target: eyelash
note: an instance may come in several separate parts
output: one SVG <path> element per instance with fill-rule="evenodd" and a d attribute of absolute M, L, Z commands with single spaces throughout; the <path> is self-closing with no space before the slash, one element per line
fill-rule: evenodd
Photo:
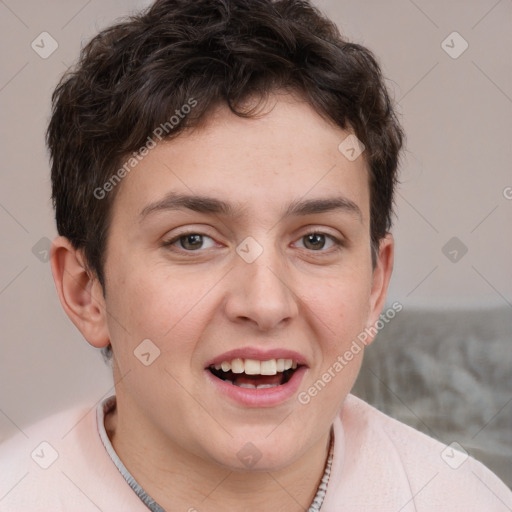
<path fill-rule="evenodd" d="M 188 250 L 186 249 L 173 247 L 175 243 L 179 242 L 181 239 L 191 235 L 197 235 L 209 238 L 214 241 L 214 239 L 206 234 L 195 231 L 191 231 L 187 232 L 181 233 L 171 239 L 163 242 L 162 246 L 183 254 L 195 255 L 193 254 L 203 252 L 201 249 L 195 250 Z M 306 237 L 313 234 L 322 235 L 333 242 L 334 246 L 330 249 L 326 250 L 317 250 L 319 251 L 304 249 L 311 253 L 319 255 L 327 255 L 333 252 L 337 252 L 346 246 L 344 241 L 330 234 L 319 231 L 311 231 L 301 236 L 298 240 L 301 240 Z"/>

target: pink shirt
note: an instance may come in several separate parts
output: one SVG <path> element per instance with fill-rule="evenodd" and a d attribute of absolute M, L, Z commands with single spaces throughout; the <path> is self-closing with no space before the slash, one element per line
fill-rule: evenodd
<path fill-rule="evenodd" d="M 348 395 L 341 414 L 334 422 L 334 453 L 330 478 L 321 512 L 428 512 L 466 512 L 470 511 L 503 512 L 512 510 L 512 493 L 504 483 L 480 463 L 383 414 L 354 396 Z M 24 430 L 26 436 L 20 433 L 0 446 L 0 512 L 99 512 L 149 512 L 147 508 L 124 479 L 107 452 L 100 438 L 95 406 L 72 409 L 50 417 Z"/>

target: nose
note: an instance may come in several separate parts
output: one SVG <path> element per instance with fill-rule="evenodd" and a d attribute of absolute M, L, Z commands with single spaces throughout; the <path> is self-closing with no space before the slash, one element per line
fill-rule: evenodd
<path fill-rule="evenodd" d="M 299 313 L 298 298 L 292 288 L 288 272 L 281 256 L 275 251 L 266 250 L 251 264 L 236 256 L 235 270 L 231 273 L 231 282 L 225 304 L 225 311 L 228 317 L 232 322 L 250 324 L 262 331 L 269 331 L 289 323 Z"/>

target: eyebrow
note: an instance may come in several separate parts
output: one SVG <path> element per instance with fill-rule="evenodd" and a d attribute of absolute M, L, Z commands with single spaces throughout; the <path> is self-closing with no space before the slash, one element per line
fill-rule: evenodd
<path fill-rule="evenodd" d="M 140 221 L 144 220 L 148 215 L 154 212 L 166 210 L 175 210 L 188 209 L 199 213 L 223 215 L 229 217 L 235 217 L 242 216 L 247 209 L 245 206 L 232 204 L 216 198 L 206 196 L 169 193 L 162 199 L 150 204 L 143 209 L 138 217 Z M 283 217 L 296 216 L 302 216 L 335 211 L 343 211 L 355 215 L 362 223 L 362 214 L 360 209 L 357 204 L 345 197 L 334 197 L 330 198 L 303 200 L 296 200 L 289 204 L 284 212 Z"/>
<path fill-rule="evenodd" d="M 362 223 L 363 216 L 361 211 L 356 203 L 344 197 L 333 197 L 333 198 L 302 200 L 298 200 L 291 203 L 286 210 L 284 216 L 297 216 L 314 214 L 335 211 L 343 211 L 357 216 Z"/>
<path fill-rule="evenodd" d="M 210 214 L 220 214 L 234 217 L 242 214 L 242 208 L 218 199 L 206 196 L 169 193 L 163 199 L 150 204 L 143 209 L 138 218 L 142 220 L 151 213 L 164 210 L 175 210 L 188 209 L 196 212 Z"/>

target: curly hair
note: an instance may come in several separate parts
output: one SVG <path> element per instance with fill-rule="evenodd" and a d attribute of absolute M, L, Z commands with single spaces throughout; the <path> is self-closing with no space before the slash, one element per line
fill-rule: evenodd
<path fill-rule="evenodd" d="M 119 186 L 100 196 L 95 192 L 114 177 L 115 170 L 130 156 L 142 152 L 150 134 L 159 126 L 169 126 L 169 118 L 193 100 L 195 106 L 165 133 L 165 138 L 177 137 L 185 128 L 198 126 L 215 106 L 226 104 L 236 116 L 255 117 L 259 109 L 247 107 L 247 100 L 253 97 L 263 101 L 270 93 L 283 89 L 298 93 L 323 117 L 341 128 L 352 130 L 366 148 L 364 153 L 370 174 L 370 228 L 373 256 L 380 240 L 390 230 L 399 157 L 403 135 L 376 59 L 366 47 L 346 41 L 333 23 L 307 0 L 158 0 L 147 9 L 100 32 L 82 50 L 77 64 L 63 76 L 52 96 L 52 113 L 47 132 L 47 142 L 51 158 L 52 197 L 59 234 L 67 237 L 75 248 L 83 250 L 87 266 L 96 275 L 104 290 L 104 260 L 112 205 Z"/>

